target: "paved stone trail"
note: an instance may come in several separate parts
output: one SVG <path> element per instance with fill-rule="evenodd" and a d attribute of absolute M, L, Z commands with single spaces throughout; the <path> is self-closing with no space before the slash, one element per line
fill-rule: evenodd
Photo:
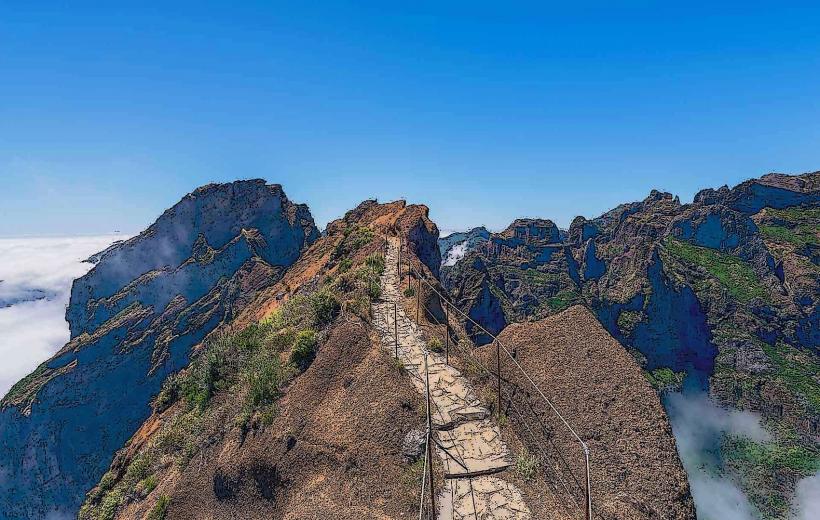
<path fill-rule="evenodd" d="M 443 355 L 429 352 L 428 363 L 434 430 L 444 450 L 434 447 L 443 464 L 446 482 L 437 484 L 438 520 L 460 520 L 531 519 L 531 513 L 517 488 L 500 477 L 511 464 L 510 453 L 488 411 L 475 396 L 467 381 L 458 370 L 446 364 Z M 379 332 L 382 345 L 395 354 L 395 330 L 394 309 L 397 310 L 399 358 L 405 367 L 415 387 L 421 394 L 425 395 L 424 353 L 428 351 L 423 336 L 416 324 L 404 311 L 396 266 L 398 255 L 398 240 L 390 240 L 386 260 L 386 268 L 382 278 L 382 299 L 373 303 L 374 324 Z"/>

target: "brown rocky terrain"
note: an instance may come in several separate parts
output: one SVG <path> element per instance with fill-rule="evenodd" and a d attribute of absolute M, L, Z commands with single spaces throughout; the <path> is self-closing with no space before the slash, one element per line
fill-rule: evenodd
<path fill-rule="evenodd" d="M 328 226 L 327 232 L 302 254 L 277 283 L 259 292 L 230 324 L 218 330 L 197 348 L 197 359 L 179 376 L 184 382 L 167 385 L 155 403 L 155 412 L 119 454 L 101 483 L 90 493 L 80 517 L 93 519 L 103 515 L 109 502 L 117 518 L 138 518 L 161 512 L 169 518 L 325 518 L 332 512 L 334 518 L 408 518 L 418 511 L 420 467 L 407 462 L 402 453 L 405 436 L 423 422 L 418 394 L 385 352 L 374 344 L 369 302 L 374 281 L 378 285 L 373 259 L 382 255 L 385 234 L 402 235 L 434 270 L 438 267 L 435 226 L 427 217 L 427 208 L 398 202 L 387 204 L 367 202 Z M 248 406 L 254 386 L 248 385 L 269 355 L 281 369 L 267 404 Z M 196 406 L 196 398 L 187 397 L 186 382 L 197 375 L 203 363 L 217 380 L 204 408 Z M 300 336 L 315 333 L 316 341 L 308 361 L 294 361 Z M 330 315 L 319 319 L 316 308 L 329 301 Z M 233 352 L 252 349 L 251 362 Z"/>
<path fill-rule="evenodd" d="M 658 396 L 644 376 L 640 367 L 621 345 L 602 327 L 592 312 L 578 304 L 548 318 L 533 322 L 511 324 L 498 337 L 500 342 L 515 353 L 518 361 L 589 447 L 592 482 L 594 486 L 594 510 L 604 518 L 645 518 L 694 519 L 694 508 L 685 472 L 679 460 L 671 428 Z M 572 468 L 582 479 L 578 445 L 559 423 L 549 429 L 552 433 L 550 449 L 554 458 L 565 457 L 573 462 Z M 502 373 L 523 389 L 529 388 L 521 375 L 508 361 L 502 363 Z M 537 397 L 514 396 L 511 405 L 526 408 L 528 403 L 544 408 Z M 492 344 L 481 348 L 486 363 L 492 363 L 495 353 Z M 538 449 L 526 435 L 519 434 L 523 444 L 535 453 Z M 513 425 L 517 422 L 517 414 L 511 410 L 508 414 Z"/>
<path fill-rule="evenodd" d="M 397 266 L 384 264 L 388 240 L 403 243 L 403 257 L 440 289 L 435 281 L 441 260 L 436 243 L 438 232 L 423 206 L 367 201 L 335 222 L 275 281 L 252 292 L 232 320 L 220 326 L 194 347 L 191 365 L 168 377 L 152 405 L 154 411 L 118 453 L 108 471 L 88 494 L 80 519 L 114 518 L 409 518 L 418 516 L 421 468 L 415 448 L 407 443 L 424 423 L 424 405 L 405 368 L 397 366 L 373 322 L 371 302 L 380 300 L 379 274 Z M 586 337 L 556 336 L 552 349 L 565 344 L 589 345 L 586 351 L 567 352 L 567 361 L 581 355 L 578 373 L 553 382 L 549 389 L 562 394 L 560 404 L 590 423 L 580 432 L 592 447 L 596 513 L 603 518 L 637 518 L 668 500 L 677 518 L 685 518 L 688 495 L 663 411 L 636 367 L 634 361 L 602 330 L 587 322 Z M 500 430 L 511 451 L 506 477 L 510 491 L 517 488 L 536 518 L 564 519 L 576 517 L 550 486 L 549 458 L 533 472 L 519 466 L 533 449 L 519 423 L 504 420 Z M 425 287 L 419 298 L 430 311 L 421 314 L 424 335 L 443 310 L 434 293 Z M 511 328 L 509 342 L 520 342 L 521 359 L 531 359 L 536 375 L 549 364 L 540 364 L 539 352 L 530 352 L 524 329 Z M 606 400 L 577 391 L 585 372 L 599 374 Z M 634 487 L 645 484 L 657 494 L 651 501 L 632 498 Z M 608 366 L 627 371 L 623 380 L 601 370 L 609 355 L 616 361 Z M 412 291 L 402 295 L 407 317 L 415 318 Z M 437 494 L 445 492 L 442 463 L 436 459 Z M 488 475 L 472 483 L 472 490 L 503 481 Z M 652 483 L 638 466 L 638 455 L 648 457 L 640 463 L 657 473 Z M 393 298 L 406 290 L 407 276 L 396 278 Z M 613 434 L 617 425 L 629 429 L 620 440 Z M 493 410 L 493 400 L 481 394 L 482 403 Z M 469 336 L 462 327 L 453 332 L 464 340 Z M 639 411 L 639 399 L 649 399 Z"/>

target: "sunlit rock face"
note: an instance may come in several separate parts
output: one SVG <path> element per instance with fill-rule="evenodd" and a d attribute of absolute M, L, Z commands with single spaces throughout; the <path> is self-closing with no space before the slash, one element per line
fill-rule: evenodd
<path fill-rule="evenodd" d="M 623 204 L 593 219 L 577 217 L 557 244 L 546 226 L 516 221 L 504 234 L 492 234 L 486 243 L 465 254 L 461 260 L 443 269 L 442 281 L 458 304 L 475 320 L 488 327 L 542 319 L 578 302 L 590 308 L 609 332 L 638 359 L 646 373 L 662 389 L 674 387 L 695 395 L 707 392 L 720 406 L 761 414 L 773 430 L 791 433 L 772 437 L 777 449 L 816 452 L 820 442 L 820 384 L 816 377 L 820 359 L 820 171 L 796 175 L 770 174 L 734 186 L 703 190 L 687 205 L 671 194 L 653 190 L 644 200 Z M 738 470 L 735 475 L 758 508 L 771 517 L 785 517 L 787 512 L 775 504 L 789 504 L 796 483 L 807 475 L 783 463 L 766 477 Z"/>
<path fill-rule="evenodd" d="M 150 401 L 167 375 L 187 365 L 192 348 L 219 324 L 231 318 L 257 291 L 274 283 L 319 234 L 307 206 L 290 203 L 280 186 L 257 180 L 205 186 L 184 197 L 144 232 L 107 250 L 90 272 L 75 281 L 66 315 L 71 329 L 71 339 L 57 354 L 10 390 L 0 406 L 0 518 L 43 518 L 49 515 L 75 515 L 86 493 L 109 467 L 114 454 L 150 414 Z"/>
<path fill-rule="evenodd" d="M 466 254 L 487 241 L 491 233 L 483 227 L 477 227 L 465 232 L 456 232 L 448 235 L 438 240 L 438 245 L 442 259 L 442 266 L 452 266 Z"/>

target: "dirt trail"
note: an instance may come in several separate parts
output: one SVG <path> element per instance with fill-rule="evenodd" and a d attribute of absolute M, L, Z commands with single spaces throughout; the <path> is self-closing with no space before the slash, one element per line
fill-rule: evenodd
<path fill-rule="evenodd" d="M 502 439 L 500 429 L 493 421 L 488 410 L 482 406 L 467 381 L 459 371 L 445 363 L 444 356 L 428 351 L 424 338 L 416 324 L 405 312 L 401 303 L 402 296 L 396 266 L 398 258 L 398 241 L 390 240 L 386 259 L 386 268 L 382 278 L 382 299 L 373 303 L 374 323 L 379 332 L 382 345 L 395 353 L 395 339 L 397 333 L 399 357 L 415 387 L 421 394 L 425 395 L 424 355 L 429 354 L 427 359 L 433 416 L 433 426 L 440 444 L 435 449 L 443 464 L 445 476 L 444 489 L 438 489 L 438 520 L 483 519 L 530 519 L 532 516 L 519 490 L 512 484 L 503 479 L 503 473 L 511 464 L 510 452 Z"/>

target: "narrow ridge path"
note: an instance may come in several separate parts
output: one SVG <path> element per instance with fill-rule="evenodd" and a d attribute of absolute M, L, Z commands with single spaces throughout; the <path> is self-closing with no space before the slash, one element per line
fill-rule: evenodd
<path fill-rule="evenodd" d="M 395 355 L 395 335 L 398 330 L 398 355 L 414 386 L 421 394 L 425 395 L 424 353 L 428 352 L 428 367 L 432 408 L 433 426 L 443 449 L 435 445 L 436 452 L 442 461 L 445 475 L 444 487 L 439 486 L 438 498 L 438 520 L 479 520 L 516 519 L 529 520 L 532 516 L 519 490 L 512 484 L 502 479 L 501 475 L 511 464 L 510 453 L 502 439 L 499 427 L 493 422 L 488 409 L 482 406 L 467 381 L 458 370 L 446 364 L 443 355 L 429 351 L 419 327 L 404 311 L 399 278 L 396 269 L 398 258 L 398 240 L 389 238 L 385 261 L 386 267 L 381 279 L 382 295 L 380 300 L 373 302 L 374 325 L 379 333 L 382 346 Z M 398 319 L 394 321 L 394 309 Z"/>

